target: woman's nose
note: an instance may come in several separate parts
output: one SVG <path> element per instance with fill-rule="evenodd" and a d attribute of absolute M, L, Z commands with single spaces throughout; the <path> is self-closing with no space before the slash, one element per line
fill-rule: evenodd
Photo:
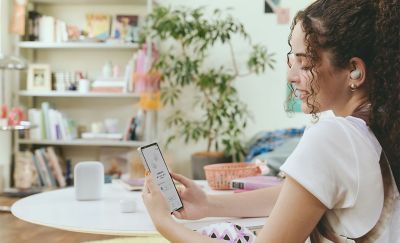
<path fill-rule="evenodd" d="M 287 81 L 290 83 L 296 83 L 300 82 L 300 78 L 299 73 L 296 67 L 296 65 L 292 65 L 291 67 L 288 67 L 287 76 Z"/>

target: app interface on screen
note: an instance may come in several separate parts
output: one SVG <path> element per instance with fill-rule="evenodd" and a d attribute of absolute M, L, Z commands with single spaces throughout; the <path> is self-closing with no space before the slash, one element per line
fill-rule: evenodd
<path fill-rule="evenodd" d="M 155 145 L 142 149 L 143 155 L 150 170 L 153 177 L 160 188 L 165 197 L 168 201 L 170 205 L 172 211 L 179 209 L 182 205 L 175 187 L 173 182 L 169 175 L 169 173 L 160 151 L 158 146 Z"/>

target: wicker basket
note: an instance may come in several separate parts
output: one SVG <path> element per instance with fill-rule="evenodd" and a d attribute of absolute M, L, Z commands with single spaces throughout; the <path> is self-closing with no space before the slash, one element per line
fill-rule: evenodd
<path fill-rule="evenodd" d="M 204 166 L 205 173 L 206 179 L 209 185 L 212 189 L 219 190 L 225 190 L 230 189 L 230 181 L 233 179 L 246 177 L 260 175 L 261 173 L 259 166 L 253 163 L 240 162 L 242 163 L 225 163 L 215 164 Z"/>

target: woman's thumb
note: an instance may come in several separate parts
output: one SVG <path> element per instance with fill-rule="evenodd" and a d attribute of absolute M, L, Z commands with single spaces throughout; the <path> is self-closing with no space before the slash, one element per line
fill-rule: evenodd
<path fill-rule="evenodd" d="M 183 219 L 183 214 L 182 213 L 178 211 L 174 211 L 172 214 L 177 218 L 179 219 Z"/>

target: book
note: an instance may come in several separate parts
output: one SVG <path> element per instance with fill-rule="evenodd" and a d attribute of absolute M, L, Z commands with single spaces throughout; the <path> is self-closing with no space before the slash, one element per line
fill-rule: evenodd
<path fill-rule="evenodd" d="M 56 21 L 54 17 L 50 16 L 41 16 L 39 20 L 39 41 L 48 43 L 55 42 L 55 37 L 56 33 L 55 32 L 55 23 Z"/>
<path fill-rule="evenodd" d="M 46 152 L 45 148 L 41 148 L 37 150 L 39 150 L 39 155 L 40 153 L 41 158 L 38 159 L 42 159 L 44 162 L 47 174 L 50 181 L 49 186 L 52 187 L 57 187 L 56 180 L 56 179 L 52 172 L 49 162 Z"/>
<path fill-rule="evenodd" d="M 251 177 L 247 177 L 234 179 L 230 182 L 230 188 L 233 189 L 248 190 L 252 190 L 269 187 L 281 184 L 282 180 L 280 178 L 272 176 L 249 176 Z"/>
<path fill-rule="evenodd" d="M 121 133 L 94 133 L 86 132 L 81 134 L 82 139 L 99 139 L 116 140 L 120 140 L 123 138 L 123 134 Z"/>
<path fill-rule="evenodd" d="M 46 154 L 48 159 L 49 165 L 53 174 L 56 179 L 59 186 L 60 187 L 64 187 L 66 186 L 66 182 L 62 172 L 59 159 L 56 154 L 53 147 L 47 147 L 46 151 L 47 153 Z"/>
<path fill-rule="evenodd" d="M 40 149 L 36 149 L 34 152 L 35 156 L 34 160 L 36 161 L 39 166 L 39 170 L 40 176 L 43 180 L 43 186 L 46 187 L 51 187 L 52 185 L 51 179 L 48 172 L 47 168 L 46 163 Z"/>
<path fill-rule="evenodd" d="M 29 132 L 29 138 L 34 140 L 38 140 L 42 139 L 42 128 L 43 130 L 42 124 L 42 120 L 41 111 L 38 109 L 29 109 L 28 112 L 28 120 L 33 124 L 37 125 L 37 128 L 35 129 L 30 129 Z"/>
<path fill-rule="evenodd" d="M 125 133 L 123 139 L 123 140 L 128 141 L 132 141 L 136 140 L 136 136 L 135 132 L 136 128 L 136 119 L 137 118 L 133 117 L 129 120 L 127 127 L 126 125 Z"/>
<path fill-rule="evenodd" d="M 46 186 L 46 179 L 41 170 L 41 166 L 38 160 L 34 154 L 31 154 L 32 157 L 32 161 L 34 166 L 36 170 L 37 175 L 39 180 L 39 186 L 42 187 Z"/>
<path fill-rule="evenodd" d="M 121 178 L 123 179 L 119 180 L 120 182 L 127 190 L 132 191 L 140 191 L 143 189 L 144 183 L 144 178 Z"/>
<path fill-rule="evenodd" d="M 47 139 L 51 139 L 51 129 L 49 117 L 50 104 L 47 102 L 43 102 L 41 103 L 42 117 L 42 122 L 41 126 L 43 127 L 42 136 L 42 138 Z"/>
<path fill-rule="evenodd" d="M 103 87 L 125 87 L 126 83 L 125 81 L 119 79 L 114 81 L 110 80 L 95 80 L 91 85 L 92 88 Z"/>
<path fill-rule="evenodd" d="M 93 87 L 92 89 L 91 87 L 91 92 L 96 93 L 96 92 L 99 93 L 122 93 L 124 92 L 124 88 L 122 87 Z"/>

